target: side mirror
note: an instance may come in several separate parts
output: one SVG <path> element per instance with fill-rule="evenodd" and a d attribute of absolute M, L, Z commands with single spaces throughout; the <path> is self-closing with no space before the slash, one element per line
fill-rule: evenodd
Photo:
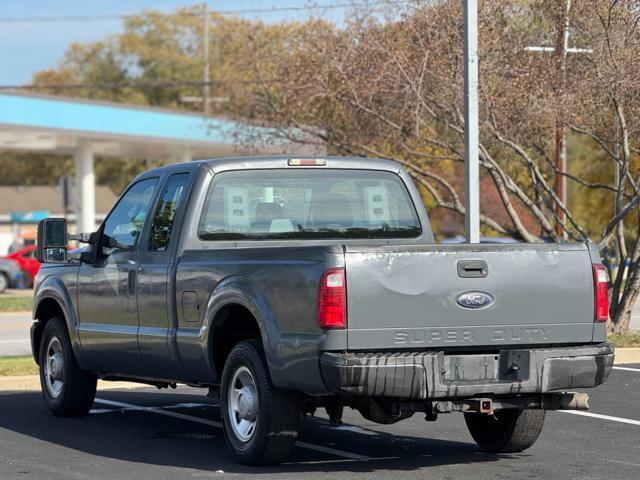
<path fill-rule="evenodd" d="M 71 235 L 70 238 L 72 240 L 76 240 L 81 243 L 85 243 L 90 245 L 88 250 L 84 251 L 80 254 L 80 258 L 81 262 L 86 263 L 95 263 L 97 259 L 98 245 L 97 247 L 99 232 L 93 232 L 91 233 L 83 233 L 75 235 Z"/>
<path fill-rule="evenodd" d="M 35 255 L 37 260 L 42 263 L 65 263 L 67 260 L 68 236 L 67 231 L 67 224 L 65 218 L 48 218 L 40 221 L 38 225 L 36 250 Z"/>

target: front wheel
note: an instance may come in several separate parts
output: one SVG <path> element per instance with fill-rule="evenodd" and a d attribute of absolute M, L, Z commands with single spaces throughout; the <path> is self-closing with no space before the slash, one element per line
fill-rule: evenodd
<path fill-rule="evenodd" d="M 493 453 L 506 453 L 521 452 L 532 446 L 538 438 L 542 430 L 545 418 L 545 411 L 528 409 L 520 410 L 500 410 L 493 415 L 474 413 L 465 413 L 465 420 L 469 431 L 474 440 L 483 451 Z"/>
<path fill-rule="evenodd" d="M 46 405 L 53 414 L 59 416 L 82 416 L 88 413 L 93 403 L 96 391 L 97 377 L 81 370 L 74 355 L 64 319 L 62 316 L 57 316 L 47 321 L 42 334 L 39 355 L 39 363 L 40 377 L 43 396 Z"/>
<path fill-rule="evenodd" d="M 239 462 L 252 465 L 264 465 L 281 463 L 289 457 L 296 441 L 300 414 L 300 403 L 295 393 L 276 389 L 272 384 L 266 367 L 261 346 L 254 341 L 242 341 L 233 348 L 224 365 L 221 387 L 221 413 L 226 441 L 231 452 Z"/>

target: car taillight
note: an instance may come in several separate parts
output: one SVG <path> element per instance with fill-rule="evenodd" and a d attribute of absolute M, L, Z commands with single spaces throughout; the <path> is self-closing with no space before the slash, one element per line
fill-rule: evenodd
<path fill-rule="evenodd" d="M 336 268 L 325 271 L 322 276 L 319 289 L 318 302 L 318 321 L 321 328 L 334 329 L 346 328 L 347 319 L 346 294 L 346 285 L 345 272 L 344 268 Z"/>
<path fill-rule="evenodd" d="M 608 311 L 609 307 L 608 300 L 608 276 L 607 271 L 603 265 L 593 265 L 594 290 L 595 310 L 595 322 L 606 322 L 608 318 Z"/>

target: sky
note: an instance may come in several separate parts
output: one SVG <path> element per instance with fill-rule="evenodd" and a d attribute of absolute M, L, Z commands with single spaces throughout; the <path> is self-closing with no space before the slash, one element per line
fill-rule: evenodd
<path fill-rule="evenodd" d="M 135 14 L 145 9 L 152 9 L 169 12 L 179 7 L 203 2 L 200 0 L 39 0 L 0 0 L 0 85 L 14 85 L 30 83 L 33 74 L 37 71 L 56 66 L 70 42 L 90 42 L 121 32 L 121 21 L 115 20 L 60 22 L 8 22 L 7 19 L 40 16 Z M 307 7 L 314 4 L 319 5 L 348 2 L 336 0 L 318 0 L 312 3 L 307 0 L 208 0 L 210 10 L 269 9 L 275 7 Z M 242 18 L 259 18 L 264 21 L 274 21 L 303 18 L 310 15 L 310 11 L 289 11 L 254 14 L 243 14 Z M 336 21 L 344 14 L 344 9 L 324 10 L 323 17 Z"/>

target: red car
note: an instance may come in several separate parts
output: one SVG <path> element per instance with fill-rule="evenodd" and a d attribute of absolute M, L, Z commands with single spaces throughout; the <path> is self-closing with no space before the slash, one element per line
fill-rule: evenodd
<path fill-rule="evenodd" d="M 36 245 L 31 245 L 22 248 L 6 256 L 6 258 L 12 259 L 18 262 L 22 271 L 26 274 L 24 275 L 27 286 L 32 286 L 34 279 L 42 264 L 35 259 L 35 255 Z"/>

